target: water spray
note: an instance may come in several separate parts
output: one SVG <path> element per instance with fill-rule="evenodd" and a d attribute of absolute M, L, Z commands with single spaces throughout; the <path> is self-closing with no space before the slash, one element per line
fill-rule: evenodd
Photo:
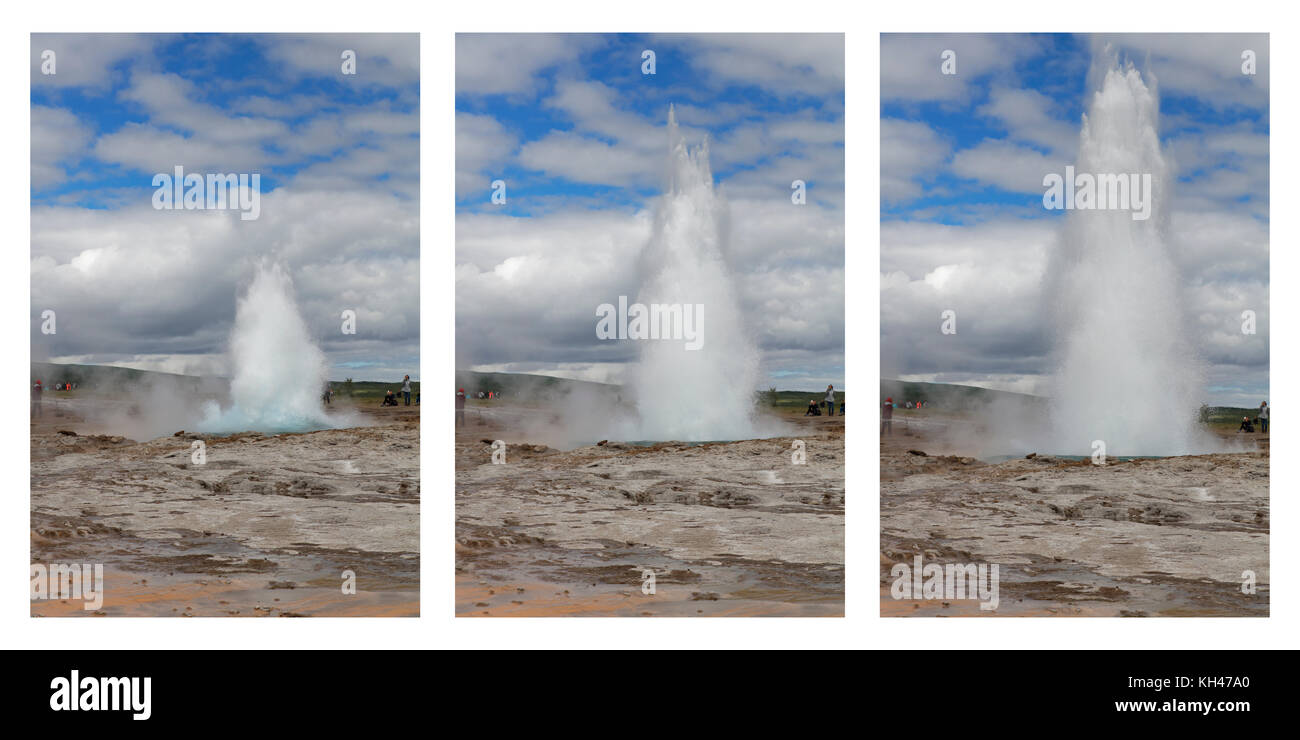
<path fill-rule="evenodd" d="M 230 339 L 230 353 L 235 372 L 231 385 L 232 405 L 224 410 L 215 402 L 207 403 L 199 429 L 211 433 L 230 433 L 243 431 L 294 432 L 349 426 L 345 418 L 325 413 L 321 400 L 327 372 L 325 356 L 312 339 L 307 326 L 298 310 L 290 277 L 281 265 L 262 263 L 247 291 L 238 301 L 235 324 Z"/>

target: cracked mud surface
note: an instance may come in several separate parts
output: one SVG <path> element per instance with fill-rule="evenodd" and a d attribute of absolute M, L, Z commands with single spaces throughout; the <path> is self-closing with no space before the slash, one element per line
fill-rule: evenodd
<path fill-rule="evenodd" d="M 268 435 L 245 433 L 225 437 L 191 434 L 137 442 L 116 436 L 81 433 L 76 409 L 67 407 L 34 425 L 31 440 L 31 563 L 103 563 L 106 583 L 103 607 L 91 612 L 74 600 L 32 600 L 32 616 L 358 616 L 419 615 L 419 409 L 361 409 L 373 426 L 295 434 Z M 191 444 L 201 438 L 206 446 L 206 465 L 192 463 Z M 356 594 L 343 594 L 343 571 L 355 573 Z"/>
<path fill-rule="evenodd" d="M 1112 616 L 1267 616 L 1269 612 L 1269 456 L 1266 436 L 1257 451 L 1154 459 L 1110 460 L 1105 466 L 1041 455 L 992 464 L 970 457 L 948 444 L 937 426 L 916 425 L 905 433 L 896 432 L 881 445 L 881 613 L 887 616 L 1032 615 Z M 1002 602 L 996 612 L 981 611 L 972 600 L 896 600 L 891 596 L 892 570 L 897 563 L 913 565 L 918 554 L 924 563 L 998 563 Z M 1257 594 L 1242 593 L 1243 573 L 1255 575 Z"/>
<path fill-rule="evenodd" d="M 613 441 L 561 451 L 510 436 L 510 424 L 489 413 L 469 413 L 469 426 L 458 429 L 456 459 L 457 614 L 467 616 L 837 616 L 843 614 L 844 572 L 844 426 L 838 417 L 794 428 L 806 445 L 807 465 L 794 465 L 790 454 L 793 437 L 693 445 L 669 442 L 637 447 Z M 492 441 L 507 441 L 506 464 L 491 464 Z M 654 572 L 655 594 L 642 593 L 645 572 Z"/>

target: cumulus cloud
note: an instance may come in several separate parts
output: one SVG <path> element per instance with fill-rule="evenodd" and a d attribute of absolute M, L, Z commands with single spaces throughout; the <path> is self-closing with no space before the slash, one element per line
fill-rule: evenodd
<path fill-rule="evenodd" d="M 519 34 L 481 34 L 463 33 L 456 36 L 456 95 L 478 96 L 483 95 L 534 95 L 542 89 L 544 81 L 539 75 L 541 71 L 572 65 L 583 51 L 602 44 L 599 37 L 579 35 Z"/>
<path fill-rule="evenodd" d="M 1071 46 L 1070 38 L 998 37 L 886 37 L 881 54 L 897 64 L 882 71 L 882 95 L 895 101 L 882 119 L 881 201 L 908 204 L 908 211 L 881 224 L 881 372 L 887 377 L 961 383 L 1021 392 L 1051 393 L 1052 296 L 1043 290 L 1064 219 L 1039 207 L 1044 175 L 1074 163 L 1090 55 L 1110 45 L 1114 56 L 1133 61 L 1156 86 L 1170 112 L 1162 118 L 1162 144 L 1173 175 L 1172 216 L 1165 239 L 1177 272 L 1186 322 L 1192 345 L 1206 364 L 1206 395 L 1211 402 L 1256 405 L 1268 389 L 1269 183 L 1266 73 L 1267 39 L 1261 36 L 1189 35 L 1078 38 L 1075 51 L 1062 56 L 1053 46 Z M 959 68 L 974 53 L 976 64 L 957 89 L 929 76 L 940 46 L 958 50 Z M 1020 75 L 989 55 L 999 49 L 1003 59 L 1028 58 L 1027 69 L 1069 70 L 1071 74 L 1045 83 L 1040 75 Z M 1243 48 L 1257 51 L 1261 75 L 1243 80 L 1240 55 Z M 955 310 L 959 334 L 940 337 L 941 311 Z M 1242 334 L 1242 311 L 1254 311 L 1258 333 Z M 954 152 L 944 145 L 946 139 L 963 142 Z"/>
<path fill-rule="evenodd" d="M 31 111 L 31 180 L 33 188 L 42 189 L 64 182 L 68 177 L 67 167 L 83 157 L 94 132 L 69 111 L 40 105 L 33 105 Z"/>
<path fill-rule="evenodd" d="M 990 90 L 988 101 L 976 109 L 977 114 L 994 119 L 1008 132 L 1008 139 L 1015 142 L 1026 142 L 1072 161 L 1079 141 L 1079 121 L 1064 121 L 1057 112 L 1060 106 L 1051 98 L 1037 91 L 1028 89 L 1013 89 L 999 86 Z"/>
<path fill-rule="evenodd" d="M 882 118 L 880 151 L 881 161 L 881 196 L 886 203 L 895 203 L 914 199 L 922 194 L 924 183 L 931 180 L 940 172 L 950 153 L 950 147 L 942 137 L 925 123 L 891 118 Z"/>
<path fill-rule="evenodd" d="M 168 37 L 156 35 L 110 34 L 33 34 L 31 38 L 31 84 L 34 89 L 56 90 L 82 88 L 98 93 L 115 79 L 122 77 L 124 64 L 129 64 L 148 54 L 157 44 L 165 42 Z M 42 68 L 45 52 L 53 52 L 55 64 L 54 74 L 45 74 Z"/>
<path fill-rule="evenodd" d="M 1040 43 L 1031 37 L 966 34 L 884 34 L 881 39 L 881 101 L 941 101 L 954 102 L 967 101 L 979 90 L 973 84 L 994 75 L 1011 72 L 1022 57 L 1040 48 Z M 941 63 L 946 50 L 955 54 L 957 73 L 941 74 Z"/>
<path fill-rule="evenodd" d="M 419 82 L 419 41 L 411 34 L 341 34 L 280 34 L 259 39 L 266 55 L 270 60 L 283 66 L 286 78 L 328 78 L 344 80 L 350 85 L 408 88 Z M 342 73 L 343 53 L 346 49 L 356 54 L 356 74 L 344 77 Z"/>
<path fill-rule="evenodd" d="M 843 34 L 705 34 L 689 36 L 665 36 L 664 40 L 681 45 L 686 49 L 694 65 L 703 70 L 708 81 L 716 87 L 731 85 L 752 85 L 778 94 L 823 96 L 836 94 L 843 89 L 845 74 Z"/>
<path fill-rule="evenodd" d="M 1096 44 L 1109 44 L 1139 67 L 1154 72 L 1162 96 L 1190 96 L 1215 109 L 1238 107 L 1268 107 L 1270 70 L 1269 39 L 1267 34 L 1212 34 L 1120 34 L 1098 36 Z M 1246 50 L 1254 53 L 1256 68 L 1254 75 L 1243 74 L 1243 54 Z"/>
<path fill-rule="evenodd" d="M 1049 172 L 1064 176 L 1065 167 L 1073 162 L 1054 157 L 1002 140 L 989 139 L 982 142 L 975 147 L 957 152 L 952 159 L 952 171 L 956 176 L 996 186 L 1008 191 L 1041 194 L 1045 191 L 1043 179 Z"/>
<path fill-rule="evenodd" d="M 317 83 L 303 84 L 317 58 L 342 43 L 344 38 L 279 37 L 181 37 L 140 42 L 116 37 L 110 48 L 134 50 L 122 58 L 121 75 L 103 79 L 104 115 L 62 106 L 58 91 L 32 94 L 52 98 L 33 105 L 33 200 L 31 230 L 31 295 L 33 315 L 56 310 L 59 332 L 47 336 L 32 322 L 33 356 L 57 361 L 107 363 L 172 372 L 226 374 L 226 343 L 234 316 L 235 300 L 263 259 L 284 263 L 293 279 L 301 312 L 333 366 L 332 375 L 377 379 L 419 372 L 419 118 L 416 104 L 418 45 L 415 35 L 394 37 L 345 39 L 398 90 L 382 91 L 377 83 L 363 96 Z M 259 173 L 264 177 L 259 218 L 245 222 L 236 211 L 153 209 L 152 172 L 171 173 L 178 164 L 191 173 Z M 246 53 L 248 42 L 267 51 L 266 76 L 241 81 L 285 94 L 283 106 L 259 104 L 257 96 L 226 96 L 222 79 L 159 71 L 160 57 L 201 46 L 203 54 Z M 357 313 L 357 334 L 341 334 L 342 311 Z"/>
<path fill-rule="evenodd" d="M 651 237 L 656 193 L 664 183 L 667 150 L 666 113 L 671 102 L 686 139 L 696 146 L 707 140 L 717 188 L 728 204 L 725 245 L 734 285 L 763 355 L 764 387 L 807 388 L 843 385 L 844 140 L 842 35 L 791 37 L 781 35 L 612 37 L 537 37 L 530 42 L 545 53 L 506 74 L 497 68 L 487 50 L 503 50 L 515 37 L 474 38 L 458 37 L 457 188 L 457 367 L 493 371 L 526 372 L 621 383 L 637 348 L 595 339 L 595 307 L 637 293 L 643 276 L 639 256 Z M 684 65 L 693 72 L 685 83 L 646 85 L 591 59 L 626 59 L 636 72 L 642 47 L 659 51 L 659 65 Z M 500 176 L 511 186 L 508 208 L 485 207 L 490 179 Z M 807 204 L 791 203 L 792 183 L 798 179 L 807 185 Z M 507 103 L 483 104 L 480 99 L 490 93 L 505 94 Z M 770 97 L 757 97 L 735 94 L 756 89 Z"/>

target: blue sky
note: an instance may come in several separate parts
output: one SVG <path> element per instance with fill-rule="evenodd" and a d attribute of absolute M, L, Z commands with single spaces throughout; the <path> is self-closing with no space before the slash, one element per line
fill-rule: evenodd
<path fill-rule="evenodd" d="M 612 296 L 637 293 L 637 255 L 648 239 L 656 196 L 661 192 L 667 149 L 666 117 L 671 103 L 689 143 L 708 141 L 715 183 L 730 205 L 729 258 L 743 308 L 751 315 L 764 363 L 763 387 L 812 388 L 843 384 L 843 258 L 844 100 L 843 36 L 837 35 L 459 35 L 457 39 L 457 368 L 540 373 L 617 383 L 637 352 L 627 342 L 615 347 L 594 338 L 592 309 Z M 809 203 L 801 210 L 788 208 L 793 179 L 807 182 Z M 507 182 L 507 205 L 492 205 L 490 185 L 495 179 Z M 642 74 L 642 51 L 655 51 L 655 75 Z"/>
<path fill-rule="evenodd" d="M 1047 116 L 1059 123 L 1070 125 L 1075 136 L 1084 110 L 1093 40 L 1073 33 L 1002 37 L 1017 48 L 1014 71 L 993 67 L 962 75 L 968 93 L 962 99 L 883 98 L 880 112 L 883 118 L 922 122 L 933 130 L 955 151 L 975 148 L 986 140 L 1010 140 L 1016 123 L 986 113 L 994 87 L 1011 87 L 1040 96 Z M 1041 192 L 1012 189 L 940 169 L 924 182 L 932 186 L 924 197 L 882 202 L 882 216 L 885 220 L 918 218 L 943 223 L 961 223 L 979 219 L 989 205 L 997 209 L 1020 209 L 1025 218 L 1060 219 L 1063 212 L 1041 209 Z M 1240 126 L 1263 138 L 1268 136 L 1267 99 L 1218 106 L 1194 89 L 1161 89 L 1162 140 L 1168 145 L 1182 137 Z M 1240 159 L 1229 156 L 1215 162 L 1196 162 L 1178 172 L 1179 182 L 1192 183 L 1215 168 L 1234 169 Z M 1120 36 L 1111 38 L 1122 48 L 1121 57 L 1144 70 L 1150 61 L 1140 39 L 1125 47 Z M 1259 82 L 1238 74 L 1226 83 L 1248 95 L 1259 88 Z M 1239 201 L 1267 205 L 1267 190 L 1241 193 Z M 1054 149 L 1037 140 L 1020 142 L 1020 146 L 1048 157 Z M 1157 59 L 1151 68 L 1159 78 L 1162 65 L 1176 63 L 1170 59 Z M 1266 220 L 1266 211 L 1256 210 L 1253 215 Z"/>
<path fill-rule="evenodd" d="M 695 130 L 696 139 L 708 134 L 715 141 L 745 125 L 759 124 L 771 116 L 802 114 L 833 125 L 843 114 L 843 96 L 806 95 L 796 91 L 770 91 L 753 81 L 738 80 L 717 88 L 702 88 L 699 82 L 710 72 L 688 49 L 647 35 L 624 34 L 585 39 L 578 44 L 589 49 L 576 58 L 583 68 L 583 78 L 617 92 L 617 110 L 652 121 L 665 119 L 668 104 L 714 110 L 734 109 L 730 116 L 713 118 L 707 123 L 682 121 Z M 636 181 L 626 184 L 590 182 L 529 167 L 517 161 L 509 161 L 494 174 L 510 182 L 517 201 L 516 215 L 527 215 L 539 208 L 529 195 L 591 199 L 598 198 L 619 206 L 639 206 L 659 192 L 658 186 Z M 564 109 L 535 105 L 535 98 L 510 95 L 480 95 L 467 92 L 457 96 L 457 110 L 492 117 L 522 141 L 536 141 L 553 132 L 574 132 L 578 125 Z M 740 171 L 752 171 L 775 158 L 798 154 L 798 142 L 777 142 L 760 156 L 742 161 L 721 161 L 714 166 L 715 178 L 723 182 Z M 565 76 L 559 63 L 535 71 L 542 85 L 537 92 L 543 96 L 554 93 L 556 82 Z M 458 193 L 458 209 L 477 210 L 485 207 L 482 192 Z M 656 53 L 655 75 L 641 73 L 642 51 L 652 47 Z M 597 131 L 591 138 L 606 144 L 616 144 L 616 138 Z"/>
<path fill-rule="evenodd" d="M 1095 51 L 1108 47 L 1122 62 L 1131 62 L 1159 92 L 1161 146 L 1176 177 L 1168 244 L 1179 271 L 1195 348 L 1208 365 L 1207 392 L 1213 403 L 1240 403 L 1266 396 L 1268 385 L 1268 40 L 1266 36 L 1194 35 L 886 35 L 881 48 L 882 372 L 885 376 L 972 384 L 1031 393 L 1050 393 L 1052 336 L 1045 320 L 1044 272 L 1065 212 L 1044 210 L 1042 176 L 1074 163 Z M 996 340 L 940 349 L 911 338 L 933 330 L 933 304 L 941 298 L 950 303 L 960 298 L 977 307 Z M 1245 338 L 1239 330 L 1241 310 L 1248 308 L 1259 314 L 1260 334 Z M 937 75 L 942 51 L 957 51 L 958 75 Z M 1242 75 L 1240 57 L 1245 48 L 1256 52 L 1257 74 Z"/>
<path fill-rule="evenodd" d="M 33 356 L 57 361 L 102 363 L 195 374 L 228 374 L 225 350 L 237 295 L 260 259 L 284 262 L 295 281 L 301 311 L 333 364 L 332 374 L 385 377 L 418 365 L 419 49 L 417 35 L 57 35 L 32 36 L 32 306 L 34 315 L 54 306 L 68 330 L 51 337 L 33 329 Z M 261 175 L 261 217 L 242 221 L 234 212 L 154 210 L 154 174 L 171 173 L 179 164 L 188 173 Z M 361 315 L 357 336 L 340 337 L 338 316 L 347 307 Z M 357 54 L 357 75 L 342 75 L 342 52 L 348 48 Z M 55 52 L 55 75 L 44 74 L 42 54 Z"/>

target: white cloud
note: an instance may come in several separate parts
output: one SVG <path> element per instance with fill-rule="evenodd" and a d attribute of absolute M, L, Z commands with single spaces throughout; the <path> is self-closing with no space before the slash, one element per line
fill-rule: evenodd
<path fill-rule="evenodd" d="M 1207 364 L 1207 397 L 1221 403 L 1243 403 L 1268 386 L 1269 174 L 1267 119 L 1267 37 L 1131 35 L 1090 40 L 1099 52 L 1108 40 L 1151 79 L 1164 99 L 1195 98 L 1168 106 L 1183 112 L 1162 117 L 1165 157 L 1180 180 L 1173 184 L 1167 247 L 1177 271 L 1191 342 Z M 1048 393 L 1054 327 L 1050 325 L 1054 296 L 1044 294 L 1043 284 L 1062 219 L 1044 218 L 1040 207 L 971 202 L 931 206 L 909 215 L 915 218 L 969 218 L 973 225 L 891 221 L 882 224 L 882 372 L 887 376 Z M 1042 195 L 1044 174 L 1062 172 L 1075 158 L 1080 124 L 1067 119 L 1059 88 L 1023 89 L 1007 61 L 1022 57 L 1039 42 L 1016 37 L 956 38 L 887 37 L 882 43 L 882 98 L 904 105 L 936 100 L 953 112 L 974 104 L 972 112 L 1006 131 L 1003 138 L 987 138 L 950 156 L 949 174 L 1012 192 Z M 919 196 L 945 148 L 924 124 L 882 119 L 882 198 L 886 203 Z M 937 77 L 939 49 L 956 49 L 962 83 L 950 86 Z M 1077 80 L 1088 67 L 1087 54 L 1061 58 L 1047 53 L 1033 61 L 1067 70 Z M 959 334 L 936 343 L 939 312 L 948 307 L 958 312 Z M 1202 109 L 1220 110 L 1248 106 L 1246 120 L 1220 125 Z M 1260 76 L 1243 77 L 1239 52 L 1246 47 L 1259 52 Z M 1259 317 L 1259 334 L 1241 335 L 1241 312 L 1250 309 Z M 1002 61 L 988 58 L 989 49 L 1001 49 Z M 965 64 L 975 51 L 976 68 Z"/>
<path fill-rule="evenodd" d="M 958 102 L 968 100 L 977 89 L 972 84 L 989 75 L 1013 71 L 1019 59 L 1039 48 L 1039 42 L 1024 36 L 992 36 L 972 34 L 933 34 L 911 35 L 886 34 L 881 37 L 880 77 L 882 101 L 941 101 Z M 949 76 L 941 73 L 941 56 L 946 50 L 956 53 L 957 73 Z"/>
<path fill-rule="evenodd" d="M 529 172 L 511 190 L 512 203 L 524 203 L 528 218 L 511 211 L 462 210 L 457 217 L 457 366 L 618 382 L 636 350 L 625 343 L 598 342 L 594 334 L 595 306 L 639 291 L 641 252 L 651 237 L 655 202 L 641 200 L 640 191 L 661 187 L 666 168 L 668 103 L 673 101 L 684 138 L 694 147 L 707 138 L 718 189 L 729 203 L 725 247 L 742 308 L 750 315 L 770 382 L 784 388 L 843 383 L 844 120 L 837 96 L 843 90 L 843 35 L 794 39 L 780 35 L 653 37 L 645 45 L 660 51 L 660 64 L 683 57 L 703 78 L 698 85 L 638 91 L 586 78 L 591 71 L 576 65 L 578 47 L 550 45 L 551 36 L 531 39 L 544 52 L 505 71 L 497 66 L 511 56 L 518 37 L 476 38 L 471 46 L 458 36 L 458 97 L 503 92 L 516 104 L 535 104 L 548 130 L 522 143 L 503 123 L 505 114 L 484 115 L 472 99 L 457 115 L 457 194 L 479 190 L 486 196 L 491 174 L 516 166 Z M 816 105 L 777 113 L 750 102 L 716 102 L 712 89 L 753 85 L 781 97 L 824 96 Z M 612 201 L 558 192 L 532 173 L 546 179 L 623 188 Z M 791 182 L 797 178 L 808 183 L 808 204 L 791 203 Z M 589 37 L 562 37 L 566 41 L 599 45 Z M 640 58 L 629 58 L 629 74 L 636 72 Z M 716 139 L 705 126 L 725 129 Z"/>
<path fill-rule="evenodd" d="M 888 203 L 896 203 L 918 198 L 922 193 L 922 187 L 919 181 L 932 179 L 942 170 L 950 151 L 948 143 L 924 123 L 891 118 L 881 118 L 881 161 L 881 198 Z"/>
<path fill-rule="evenodd" d="M 824 96 L 843 92 L 845 74 L 843 34 L 741 34 L 737 33 L 661 37 L 666 41 L 681 45 L 688 50 L 692 65 L 703 70 L 707 81 L 716 87 L 734 84 L 756 86 L 781 95 L 801 95 Z"/>
<path fill-rule="evenodd" d="M 58 335 L 43 335 L 33 326 L 33 356 L 42 357 L 94 356 L 101 362 L 134 362 L 146 355 L 153 367 L 182 367 L 197 355 L 222 356 L 233 316 L 235 298 L 258 260 L 268 257 L 285 262 L 295 280 L 301 311 L 334 362 L 340 363 L 357 356 L 388 361 L 401 356 L 417 357 L 419 336 L 418 213 L 413 204 L 381 193 L 359 191 L 348 194 L 294 193 L 284 189 L 264 195 L 261 219 L 244 223 L 227 211 L 157 211 L 144 204 L 112 211 L 48 206 L 32 209 L 32 310 L 56 309 L 60 322 Z M 341 309 L 359 311 L 357 342 L 338 333 Z"/>
<path fill-rule="evenodd" d="M 456 95 L 522 94 L 531 96 L 539 91 L 541 86 L 537 75 L 541 71 L 575 62 L 582 52 L 600 44 L 599 38 L 580 35 L 518 34 L 473 34 L 462 33 L 456 35 Z"/>
<path fill-rule="evenodd" d="M 1056 117 L 1055 111 L 1059 107 L 1053 99 L 1036 91 L 1027 89 L 1014 89 L 998 86 L 990 90 L 988 101 L 975 110 L 980 115 L 996 119 L 1005 127 L 1011 140 L 1017 142 L 1025 142 L 1037 145 L 1060 157 L 1073 161 L 1079 140 L 1080 122 L 1068 122 Z"/>
<path fill-rule="evenodd" d="M 419 35 L 415 34 L 338 33 L 334 34 L 278 34 L 262 38 L 264 52 L 269 59 L 282 65 L 286 77 L 293 78 L 333 78 L 348 84 L 363 87 L 397 87 L 413 85 L 419 81 Z M 356 75 L 342 75 L 343 50 L 352 50 L 356 55 Z"/>
<path fill-rule="evenodd" d="M 1266 34 L 1208 34 L 1126 34 L 1101 36 L 1094 40 L 1097 45 L 1111 44 L 1141 69 L 1154 72 L 1161 96 L 1176 95 L 1193 97 L 1218 110 L 1234 106 L 1263 107 L 1268 106 L 1270 70 L 1269 39 Z M 1250 49 L 1256 54 L 1257 70 L 1255 75 L 1242 74 L 1242 52 Z"/>
<path fill-rule="evenodd" d="M 658 164 L 661 160 L 648 152 L 605 142 L 569 132 L 555 131 L 538 140 L 527 143 L 521 149 L 518 162 L 528 169 L 541 171 L 551 177 L 561 177 L 575 182 L 619 186 L 649 185 L 660 181 Z"/>
<path fill-rule="evenodd" d="M 491 170 L 504 166 L 518 146 L 517 137 L 507 131 L 501 123 L 491 116 L 457 112 L 456 117 L 456 198 L 461 199 L 474 192 L 488 193 L 489 184 L 494 178 Z"/>
<path fill-rule="evenodd" d="M 31 186 L 38 190 L 60 184 L 67 179 L 65 168 L 86 153 L 93 131 L 68 110 L 37 105 L 31 107 Z"/>
<path fill-rule="evenodd" d="M 986 139 L 974 148 L 959 151 L 954 155 L 951 168 L 954 175 L 1015 192 L 1042 194 L 1046 190 L 1042 180 L 1049 173 L 1056 173 L 1064 177 L 1065 166 L 1072 164 L 1071 160 L 1042 154 L 1030 148 L 1016 145 L 1004 140 Z"/>
<path fill-rule="evenodd" d="M 615 369 L 636 357 L 627 344 L 598 342 L 594 333 L 596 305 L 636 294 L 641 281 L 639 255 L 652 236 L 652 211 L 566 210 L 539 217 L 524 218 L 488 213 L 460 213 L 457 218 L 457 366 L 478 368 L 508 366 L 519 372 L 554 371 L 575 365 L 601 368 L 597 374 L 565 374 L 616 383 L 621 376 Z M 778 202 L 731 201 L 729 259 L 740 301 L 764 353 L 765 370 L 796 372 L 843 365 L 843 220 L 842 211 L 792 205 L 785 194 Z M 808 386 L 810 379 L 787 381 Z M 842 375 L 826 382 L 843 383 Z"/>
<path fill-rule="evenodd" d="M 132 63 L 149 55 L 155 45 L 169 37 L 158 35 L 104 34 L 33 34 L 31 38 L 31 84 L 33 88 L 105 88 L 112 82 L 120 64 L 124 62 Z M 55 74 L 47 75 L 42 72 L 42 55 L 46 50 L 55 52 Z"/>

